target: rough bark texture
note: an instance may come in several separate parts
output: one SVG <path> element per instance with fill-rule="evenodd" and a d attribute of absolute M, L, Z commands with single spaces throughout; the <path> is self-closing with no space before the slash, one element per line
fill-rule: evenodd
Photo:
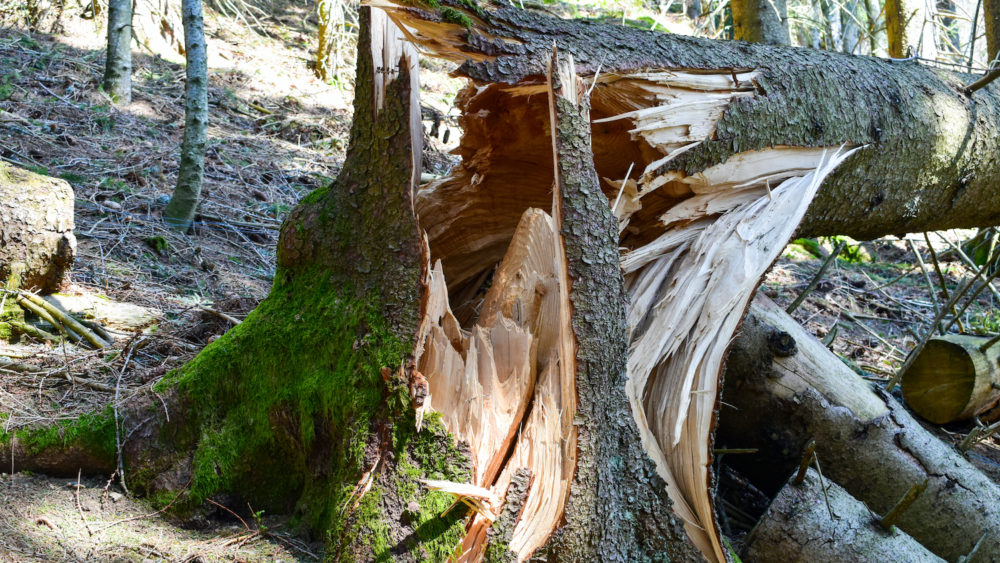
<path fill-rule="evenodd" d="M 1000 401 L 1000 346 L 994 345 L 982 350 L 991 338 L 966 335 L 947 335 L 931 339 L 916 358 L 901 380 L 903 396 L 908 406 L 919 415 L 936 424 L 944 424 L 958 420 L 968 420 L 997 406 Z"/>
<path fill-rule="evenodd" d="M 560 228 L 571 282 L 572 324 L 577 346 L 577 465 L 565 511 L 565 523 L 543 551 L 548 561 L 649 561 L 653 560 L 700 561 L 701 556 L 688 540 L 681 521 L 671 513 L 666 486 L 643 450 L 626 394 L 628 339 L 626 317 L 627 298 L 619 265 L 617 222 L 600 187 L 594 167 L 590 139 L 589 99 L 581 91 L 578 103 L 557 94 L 549 100 L 554 103 L 554 146 L 558 171 L 557 191 Z M 552 85 L 555 90 L 578 86 Z"/>
<path fill-rule="evenodd" d="M 1000 221 L 1000 160 L 991 158 L 1000 128 L 1000 86 L 994 84 L 970 98 L 960 91 L 972 78 L 909 62 L 900 62 L 821 51 L 721 41 L 641 31 L 618 26 L 563 20 L 512 8 L 493 6 L 470 14 L 470 29 L 446 22 L 440 12 L 406 7 L 389 13 L 404 23 L 423 21 L 451 27 L 467 60 L 457 71 L 482 83 L 538 83 L 544 72 L 545 54 L 554 41 L 562 52 L 573 54 L 580 75 L 593 74 L 601 64 L 601 76 L 652 69 L 759 69 L 753 85 L 757 95 L 734 101 L 720 118 L 713 137 L 665 165 L 693 175 L 738 153 L 778 146 L 865 145 L 825 181 L 799 229 L 802 235 L 845 234 L 859 239 L 944 228 L 993 225 Z M 486 129 L 495 138 L 504 138 L 508 130 L 544 129 L 544 113 L 525 108 L 509 124 L 496 114 L 466 114 L 465 130 Z M 516 179 L 526 205 L 544 205 L 552 178 L 539 174 Z M 502 217 L 471 214 L 453 224 L 454 228 L 485 228 L 495 224 L 511 234 L 521 212 Z M 602 135 L 602 127 L 592 128 L 598 169 L 601 175 L 601 155 L 610 151 L 634 151 L 622 135 Z M 594 120 L 613 115 L 595 110 L 605 90 L 614 98 L 614 84 L 598 83 L 594 90 Z M 480 177 L 482 191 L 500 190 L 511 181 L 510 177 Z M 551 157 L 536 150 L 519 154 L 523 169 Z M 471 159 L 486 157 L 474 147 L 460 148 Z M 463 3 L 445 0 L 450 10 L 468 10 Z M 425 47 L 450 57 L 446 48 L 428 43 Z M 510 142 L 524 141 L 519 134 L 510 134 Z M 431 252 L 439 254 L 432 231 Z M 489 251 L 495 261 L 503 252 Z M 465 209 L 456 203 L 454 214 Z"/>
<path fill-rule="evenodd" d="M 926 431 L 894 400 L 875 391 L 772 302 L 758 295 L 730 352 L 722 403 L 734 407 L 722 409 L 718 441 L 729 447 L 760 448 L 760 453 L 732 461 L 757 483 L 775 491 L 798 463 L 808 439 L 815 439 L 824 476 L 836 482 L 875 512 L 883 515 L 915 484 L 928 480 L 928 487 L 898 521 L 897 526 L 938 556 L 953 561 L 970 552 L 982 535 L 987 536 L 978 553 L 985 561 L 1000 558 L 1000 488 L 971 465 L 958 452 Z"/>
<path fill-rule="evenodd" d="M 990 62 L 994 61 L 1000 53 L 1000 1 L 996 0 L 982 0 L 984 22 L 987 45 L 987 60 Z"/>
<path fill-rule="evenodd" d="M 865 505 L 850 496 L 843 488 L 828 480 L 823 480 L 815 470 L 809 469 L 803 482 L 797 485 L 789 481 L 780 491 L 748 539 L 747 560 L 761 562 L 776 561 L 807 561 L 811 563 L 882 563 L 888 561 L 899 563 L 932 563 L 945 561 L 928 551 L 911 537 L 899 531 L 886 532 Z"/>
<path fill-rule="evenodd" d="M 731 6 L 734 30 L 734 39 L 758 43 L 766 43 L 780 45 L 789 45 L 790 41 L 787 20 L 787 8 L 785 0 L 731 0 Z"/>
<path fill-rule="evenodd" d="M 46 293 L 57 291 L 73 263 L 76 247 L 76 241 L 73 231 L 74 194 L 70 185 L 65 180 L 41 175 L 0 161 L 0 247 L 0 282 L 5 281 L 11 272 L 11 264 L 18 262 L 23 263 L 25 268 L 21 275 L 20 289 L 37 290 Z"/>
<path fill-rule="evenodd" d="M 173 196 L 163 212 L 164 220 L 182 230 L 187 230 L 191 226 L 200 198 L 204 173 L 204 159 L 207 141 L 208 106 L 207 97 L 208 82 L 207 71 L 207 52 L 202 11 L 202 0 L 184 0 L 182 5 L 185 42 L 186 69 L 185 106 L 185 123 L 177 182 Z"/>
<path fill-rule="evenodd" d="M 125 448 L 132 488 L 168 501 L 179 488 L 186 492 L 176 506 L 189 510 L 213 494 L 234 493 L 271 512 L 293 512 L 327 543 L 329 559 L 343 561 L 444 560 L 451 556 L 463 533 L 464 509 L 449 510 L 451 495 L 421 489 L 419 478 L 467 482 L 471 468 L 436 416 L 427 416 L 418 434 L 406 382 L 422 307 L 423 268 L 427 260 L 412 203 L 419 132 L 414 136 L 411 74 L 416 60 L 397 60 L 381 51 L 373 53 L 368 8 L 362 14 L 354 119 L 347 157 L 337 181 L 308 195 L 285 222 L 279 241 L 278 271 L 270 295 L 249 317 L 156 387 L 170 407 L 168 423 L 158 399 L 150 397 L 144 405 L 130 405 L 125 427 L 139 426 Z M 378 28 L 389 49 L 399 45 Z"/>
<path fill-rule="evenodd" d="M 126 104 L 131 103 L 131 84 L 132 62 L 131 46 L 132 38 L 132 0 L 110 0 L 108 7 L 108 40 L 106 62 L 103 85 L 104 89 L 112 98 L 115 103 Z"/>

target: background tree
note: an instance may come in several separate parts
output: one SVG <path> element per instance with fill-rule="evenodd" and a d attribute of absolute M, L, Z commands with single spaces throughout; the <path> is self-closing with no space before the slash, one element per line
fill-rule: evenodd
<path fill-rule="evenodd" d="M 207 51 L 201 0 L 183 0 L 182 5 L 185 40 L 186 70 L 185 104 L 185 123 L 177 182 L 173 195 L 163 213 L 164 220 L 182 230 L 190 228 L 200 199 L 204 173 L 204 159 L 207 141 L 208 104 L 207 97 Z"/>
<path fill-rule="evenodd" d="M 788 14 L 785 0 L 731 0 L 731 7 L 733 19 L 734 39 L 756 42 L 786 45 L 790 44 L 789 32 L 787 24 Z"/>
<path fill-rule="evenodd" d="M 131 44 L 133 35 L 132 30 L 132 0 L 110 0 L 108 6 L 107 54 L 103 85 L 104 89 L 111 97 L 115 103 L 126 104 L 131 103 L 131 83 L 132 63 Z"/>

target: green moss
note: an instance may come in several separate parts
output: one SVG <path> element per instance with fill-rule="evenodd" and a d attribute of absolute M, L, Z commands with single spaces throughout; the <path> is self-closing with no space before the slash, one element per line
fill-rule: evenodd
<path fill-rule="evenodd" d="M 444 21 L 461 25 L 467 28 L 472 28 L 472 21 L 465 13 L 457 9 L 449 7 L 444 7 L 439 10 Z"/>
<path fill-rule="evenodd" d="M 56 422 L 56 424 L 34 429 L 20 430 L 14 433 L 18 441 L 26 450 L 29 455 L 36 455 L 45 450 L 77 446 L 106 460 L 114 460 L 116 456 L 115 426 L 113 410 L 109 405 L 101 412 L 84 415 L 76 419 Z"/>
<path fill-rule="evenodd" d="M 194 478 L 176 507 L 188 510 L 217 492 L 236 491 L 248 496 L 255 506 L 273 511 L 294 509 L 300 521 L 317 534 L 325 534 L 332 546 L 353 546 L 365 541 L 374 554 L 388 554 L 391 547 L 380 498 L 391 497 L 405 503 L 415 499 L 421 508 L 415 526 L 420 543 L 412 547 L 445 559 L 462 537 L 462 525 L 455 517 L 440 518 L 452 500 L 441 493 L 422 494 L 417 483 L 420 478 L 468 480 L 468 471 L 454 460 L 461 459 L 438 418 L 429 417 L 423 431 L 417 434 L 406 388 L 398 383 L 384 384 L 381 367 L 398 368 L 410 354 L 412 344 L 395 338 L 385 325 L 376 296 L 366 300 L 347 297 L 319 270 L 292 277 L 280 274 L 269 298 L 243 322 L 157 385 L 159 392 L 174 387 L 193 404 L 186 410 L 192 414 L 174 434 L 176 450 L 194 449 Z M 393 427 L 392 448 L 400 465 L 396 481 L 373 485 L 355 510 L 345 510 L 365 470 L 365 451 L 373 437 L 373 425 L 379 420 L 399 420 Z M 131 478 L 134 484 L 150 479 L 149 475 Z"/>

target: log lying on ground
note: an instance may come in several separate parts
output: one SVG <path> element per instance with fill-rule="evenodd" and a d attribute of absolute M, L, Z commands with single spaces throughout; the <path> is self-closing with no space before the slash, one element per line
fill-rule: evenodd
<path fill-rule="evenodd" d="M 986 535 L 978 554 L 986 560 L 1000 558 L 1000 488 L 971 465 L 958 452 L 926 431 L 895 401 L 876 392 L 773 302 L 758 294 L 733 345 L 728 362 L 718 440 L 730 447 L 760 448 L 760 453 L 732 461 L 756 483 L 774 490 L 781 486 L 780 475 L 790 474 L 808 441 L 813 438 L 823 473 L 877 513 L 884 514 L 915 484 L 928 480 L 928 487 L 898 520 L 897 526 L 938 556 L 953 561 L 971 552 L 978 539 Z"/>
<path fill-rule="evenodd" d="M 10 275 L 12 263 L 22 262 L 25 268 L 21 275 L 20 288 L 48 293 L 58 290 L 73 263 L 76 247 L 73 212 L 74 208 L 73 190 L 65 180 L 41 175 L 0 161 L 0 284 Z"/>
<path fill-rule="evenodd" d="M 809 469 L 801 484 L 793 484 L 795 476 L 782 488 L 747 540 L 746 560 L 756 562 L 807 561 L 813 563 L 882 563 L 888 561 L 899 563 L 932 563 L 945 561 L 931 553 L 911 537 L 898 530 L 886 531 L 865 505 L 855 499 L 842 488 L 828 479 L 822 479 L 814 469 Z"/>
<path fill-rule="evenodd" d="M 992 338 L 967 335 L 947 335 L 930 339 L 901 379 L 903 397 L 909 407 L 920 416 L 937 424 L 969 419 L 995 408 L 1000 400 L 1000 345 L 990 345 Z"/>

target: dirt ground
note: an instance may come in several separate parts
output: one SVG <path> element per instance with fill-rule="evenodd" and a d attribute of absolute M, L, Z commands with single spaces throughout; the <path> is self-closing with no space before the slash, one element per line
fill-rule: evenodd
<path fill-rule="evenodd" d="M 26 339 L 14 344 L 0 343 L 0 356 L 31 365 L 32 370 L 0 368 L 0 423 L 5 431 L 70 419 L 128 398 L 186 361 L 244 316 L 267 294 L 275 269 L 275 244 L 282 219 L 301 197 L 335 177 L 342 162 L 351 118 L 349 76 L 329 85 L 316 79 L 308 65 L 316 26 L 306 2 L 291 2 L 254 25 L 208 11 L 206 20 L 211 67 L 209 148 L 207 152 L 204 199 L 193 232 L 183 235 L 164 227 L 158 217 L 175 185 L 183 117 L 183 65 L 140 51 L 135 58 L 134 102 L 116 108 L 98 88 L 103 68 L 103 33 L 79 6 L 66 10 L 59 33 L 32 32 L 21 26 L 0 27 L 0 159 L 68 181 L 75 191 L 78 257 L 62 298 L 98 318 L 115 338 L 113 347 L 97 351 L 75 346 L 50 346 Z M 254 519 L 252 507 L 221 507 L 192 527 L 184 527 L 125 494 L 119 484 L 100 479 L 53 478 L 27 474 L 4 474 L 0 459 L 0 561 L 273 561 L 316 560 L 321 548 L 294 537 L 283 521 L 267 515 Z M 950 244 L 969 238 L 971 231 L 930 234 L 933 256 L 923 235 L 881 240 L 847 247 L 848 260 L 838 259 L 793 315 L 816 335 L 831 338 L 831 348 L 854 369 L 875 383 L 888 380 L 929 325 L 937 303 L 945 300 L 931 262 L 937 258 L 949 292 L 973 274 Z M 808 243 L 789 245 L 760 288 L 784 307 L 812 280 L 824 260 L 806 250 Z M 424 103 L 445 117 L 445 129 L 455 129 L 451 101 L 463 82 L 448 77 L 449 66 L 424 62 Z M 961 318 L 964 331 L 985 334 L 1000 332 L 999 293 L 987 291 Z M 992 476 L 1000 479 L 1000 450 L 992 437 L 975 448 L 969 457 Z M 448 146 L 435 138 L 432 172 L 445 173 L 450 160 L 441 153 L 457 142 L 458 130 L 452 130 Z M 936 430 L 946 440 L 960 441 L 972 426 L 964 424 Z M 927 265 L 928 275 L 920 268 L 914 247 Z"/>

